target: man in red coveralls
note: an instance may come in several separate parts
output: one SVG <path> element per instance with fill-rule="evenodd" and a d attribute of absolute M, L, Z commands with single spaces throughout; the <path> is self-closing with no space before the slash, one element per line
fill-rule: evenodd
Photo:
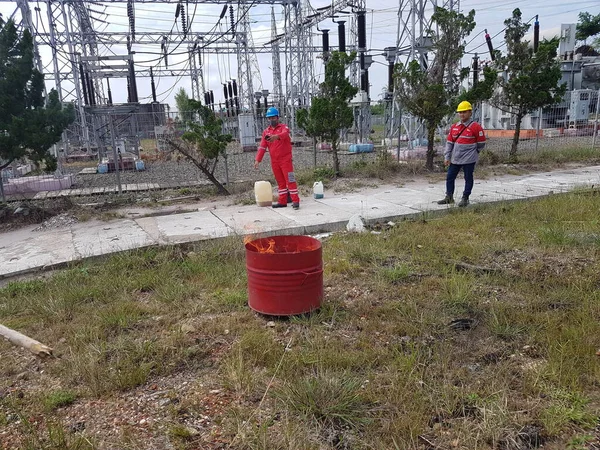
<path fill-rule="evenodd" d="M 292 148 L 289 130 L 287 126 L 279 122 L 279 111 L 274 107 L 270 107 L 267 111 L 266 116 L 269 120 L 270 125 L 262 132 L 262 137 L 254 163 L 254 168 L 258 170 L 259 164 L 263 158 L 267 148 L 269 148 L 272 170 L 278 185 L 278 202 L 273 204 L 273 208 L 287 207 L 287 198 L 289 193 L 292 200 L 292 207 L 298 210 L 300 201 L 292 161 Z"/>

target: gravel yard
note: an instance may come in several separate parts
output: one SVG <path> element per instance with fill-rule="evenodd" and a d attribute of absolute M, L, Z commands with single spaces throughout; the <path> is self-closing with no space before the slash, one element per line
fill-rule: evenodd
<path fill-rule="evenodd" d="M 162 161 L 146 162 L 146 170 L 120 172 L 121 184 L 157 183 L 162 186 L 178 186 L 186 182 L 192 182 L 209 183 L 200 170 L 182 157 L 179 161 Z M 268 178 L 272 176 L 268 156 L 264 160 L 258 171 L 253 168 L 255 152 L 242 152 L 229 153 L 226 164 L 224 159 L 220 160 L 215 170 L 216 177 L 224 183 L 229 176 L 229 182 L 242 181 L 249 181 Z M 82 166 L 64 165 L 63 171 L 76 174 L 76 188 L 108 187 L 117 185 L 117 177 L 115 173 L 101 174 L 81 174 Z M 294 167 L 296 171 L 314 168 L 314 155 L 311 149 L 294 149 Z M 344 167 L 358 160 L 373 161 L 376 157 L 376 152 L 367 154 L 340 154 L 340 165 Z M 317 166 L 332 166 L 332 153 L 318 152 L 317 157 Z"/>

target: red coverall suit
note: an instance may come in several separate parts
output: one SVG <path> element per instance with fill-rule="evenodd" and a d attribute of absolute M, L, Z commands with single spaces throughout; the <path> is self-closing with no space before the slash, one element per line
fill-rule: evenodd
<path fill-rule="evenodd" d="M 287 195 L 289 190 L 293 203 L 299 203 L 300 200 L 292 162 L 292 147 L 289 129 L 285 124 L 278 123 L 275 127 L 269 126 L 263 131 L 261 140 L 256 157 L 256 161 L 261 162 L 268 147 L 269 150 L 272 170 L 278 185 L 278 203 L 284 205 L 287 203 Z M 277 134 L 280 138 L 271 142 L 266 140 L 266 136 Z"/>

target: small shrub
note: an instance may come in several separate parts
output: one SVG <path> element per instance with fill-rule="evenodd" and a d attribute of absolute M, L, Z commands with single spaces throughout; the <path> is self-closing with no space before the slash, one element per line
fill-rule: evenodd
<path fill-rule="evenodd" d="M 361 387 L 361 381 L 344 373 L 338 374 L 322 373 L 315 376 L 306 377 L 289 384 L 275 394 L 291 410 L 296 412 L 309 421 L 316 421 L 327 427 L 336 428 L 342 427 L 359 428 L 369 422 L 369 408 L 360 391 Z"/>
<path fill-rule="evenodd" d="M 70 391 L 62 390 L 58 390 L 48 394 L 43 401 L 44 405 L 47 410 L 54 410 L 61 407 L 67 406 L 73 403 L 77 397 L 76 394 Z"/>

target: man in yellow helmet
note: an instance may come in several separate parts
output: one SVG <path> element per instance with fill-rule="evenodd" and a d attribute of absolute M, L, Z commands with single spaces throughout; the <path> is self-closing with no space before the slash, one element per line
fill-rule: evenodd
<path fill-rule="evenodd" d="M 463 193 L 462 198 L 458 204 L 459 207 L 466 207 L 469 203 L 469 199 L 474 183 L 473 177 L 474 169 L 479 157 L 479 153 L 484 147 L 486 142 L 486 138 L 482 127 L 476 122 L 471 119 L 472 113 L 472 105 L 467 101 L 463 101 L 457 106 L 457 111 L 460 121 L 452 125 L 448 135 L 444 155 L 444 163 L 447 168 L 446 189 L 446 197 L 436 203 L 441 204 L 454 204 L 455 179 L 462 168 L 465 179 L 465 187 Z"/>

